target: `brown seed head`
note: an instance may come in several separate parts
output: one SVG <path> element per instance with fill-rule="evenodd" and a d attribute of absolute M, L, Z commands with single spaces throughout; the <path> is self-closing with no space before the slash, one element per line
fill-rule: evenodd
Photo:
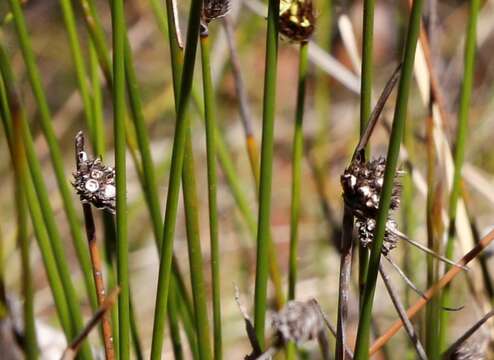
<path fill-rule="evenodd" d="M 357 161 L 353 162 L 345 171 L 341 177 L 341 182 L 343 189 L 343 195 L 345 203 L 353 212 L 355 216 L 359 216 L 365 218 L 371 218 L 375 219 L 377 215 L 382 188 L 384 181 L 384 172 L 386 164 L 386 160 L 383 156 L 372 161 L 363 163 Z M 393 188 L 390 209 L 393 210 L 399 208 L 400 196 L 400 184 L 396 179 Z"/>
<path fill-rule="evenodd" d="M 292 340 L 299 345 L 309 340 L 315 339 L 324 327 L 324 323 L 316 303 L 310 300 L 306 302 L 294 301 L 289 301 L 282 310 L 273 316 L 273 325 L 279 338 L 282 343 Z"/>
<path fill-rule="evenodd" d="M 87 154 L 84 150 L 84 139 L 82 133 L 78 133 L 76 137 L 77 169 L 73 173 L 74 178 L 73 185 L 82 202 L 86 203 L 90 203 L 96 207 L 101 209 L 105 209 L 111 213 L 115 213 L 115 209 L 116 201 L 115 172 L 114 168 L 104 165 L 99 157 L 92 160 L 88 158 Z"/>
<path fill-rule="evenodd" d="M 279 32 L 289 39 L 298 42 L 307 41 L 314 31 L 315 25 L 315 17 L 313 7 L 312 0 L 280 0 Z"/>
<path fill-rule="evenodd" d="M 376 226 L 376 221 L 370 217 L 366 219 L 357 217 L 355 224 L 356 230 L 357 228 L 358 238 L 363 247 L 370 247 L 374 239 L 375 230 Z M 385 232 L 383 245 L 381 250 L 382 254 L 386 256 L 392 250 L 396 247 L 399 239 L 395 232 L 393 232 L 393 229 L 396 229 L 396 222 L 392 219 L 388 219 Z"/>
<path fill-rule="evenodd" d="M 230 4 L 230 0 L 205 0 L 203 3 L 203 8 L 202 19 L 205 24 L 207 24 L 212 21 L 219 18 L 224 17 L 229 11 L 231 7 Z"/>

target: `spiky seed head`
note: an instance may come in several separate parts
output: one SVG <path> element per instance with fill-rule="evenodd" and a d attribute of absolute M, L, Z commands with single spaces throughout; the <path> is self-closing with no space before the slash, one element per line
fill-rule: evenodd
<path fill-rule="evenodd" d="M 376 220 L 369 218 L 365 218 L 357 217 L 355 224 L 357 230 L 359 243 L 360 242 L 364 248 L 370 247 L 372 243 L 373 243 L 376 225 Z M 381 251 L 384 256 L 388 255 L 388 253 L 396 247 L 399 239 L 395 232 L 392 230 L 396 229 L 396 221 L 391 218 L 387 220 L 385 233 L 383 245 Z"/>
<path fill-rule="evenodd" d="M 205 0 L 203 3 L 202 21 L 206 24 L 216 19 L 223 17 L 230 11 L 231 7 L 230 0 Z"/>
<path fill-rule="evenodd" d="M 280 5 L 279 29 L 280 33 L 290 40 L 300 42 L 307 41 L 312 34 L 315 28 L 315 18 L 312 0 L 281 0 Z"/>
<path fill-rule="evenodd" d="M 450 360 L 481 360 L 487 358 L 488 338 L 484 335 L 480 335 L 473 337 L 460 346 L 460 347 L 446 359 Z"/>
<path fill-rule="evenodd" d="M 381 193 L 384 181 L 384 173 L 386 164 L 386 160 L 383 156 L 369 162 L 364 162 L 354 161 L 344 172 L 340 179 L 342 185 L 345 204 L 352 210 L 355 216 L 359 216 L 365 218 L 371 218 L 375 219 L 377 215 Z M 390 209 L 393 210 L 399 208 L 400 198 L 400 184 L 396 179 L 393 188 Z M 396 174 L 401 176 L 401 171 Z"/>
<path fill-rule="evenodd" d="M 115 172 L 114 168 L 104 165 L 100 158 L 90 159 L 84 149 L 84 139 L 81 132 L 76 135 L 77 169 L 73 173 L 74 178 L 73 185 L 82 202 L 91 204 L 98 208 L 107 210 L 111 213 L 115 213 L 115 209 L 116 201 Z"/>
<path fill-rule="evenodd" d="M 317 337 L 324 327 L 324 323 L 319 309 L 314 301 L 310 300 L 306 302 L 296 301 L 290 301 L 285 305 L 283 309 L 273 316 L 272 324 L 281 342 L 284 343 L 291 340 L 299 345 L 305 342 L 313 339 Z"/>

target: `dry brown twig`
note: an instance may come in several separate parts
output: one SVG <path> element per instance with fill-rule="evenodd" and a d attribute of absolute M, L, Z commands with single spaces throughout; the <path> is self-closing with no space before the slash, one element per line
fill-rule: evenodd
<path fill-rule="evenodd" d="M 94 218 L 92 212 L 91 205 L 88 201 L 84 201 L 81 196 L 81 202 L 83 208 L 86 232 L 88 243 L 93 273 L 97 296 L 98 305 L 101 306 L 105 303 L 105 291 L 101 259 L 96 240 L 96 232 Z M 101 322 L 106 360 L 112 360 L 115 358 L 111 323 L 108 315 L 103 312 Z M 84 137 L 82 132 L 78 132 L 75 139 L 75 146 L 77 170 L 78 175 L 82 168 L 83 160 L 88 158 L 84 150 Z M 94 184 L 98 184 L 97 180 L 93 179 L 93 172 L 98 172 L 98 179 L 102 177 L 105 172 L 98 170 L 91 170 L 91 174 L 88 175 L 90 179 L 85 182 L 87 188 L 87 184 L 92 180 Z M 113 185 L 108 185 L 114 189 Z"/>
<path fill-rule="evenodd" d="M 423 298 L 421 298 L 412 306 L 408 309 L 407 314 L 408 319 L 412 319 L 427 303 L 430 299 L 438 293 L 440 289 L 441 289 L 451 282 L 462 270 L 462 268 L 478 256 L 494 239 L 494 229 L 484 237 L 480 241 L 475 247 L 466 254 L 457 262 L 457 266 L 452 267 L 449 271 L 440 278 L 439 281 L 426 291 Z M 402 320 L 397 320 L 381 337 L 376 340 L 369 350 L 371 355 L 372 355 L 381 349 L 389 340 L 392 337 L 400 330 L 403 325 Z"/>
<path fill-rule="evenodd" d="M 93 316 L 88 322 L 85 327 L 81 332 L 67 347 L 61 356 L 61 360 L 74 360 L 82 343 L 88 335 L 104 317 L 112 307 L 116 301 L 120 290 L 118 287 L 113 290 L 110 293 L 105 299 L 99 308 Z"/>

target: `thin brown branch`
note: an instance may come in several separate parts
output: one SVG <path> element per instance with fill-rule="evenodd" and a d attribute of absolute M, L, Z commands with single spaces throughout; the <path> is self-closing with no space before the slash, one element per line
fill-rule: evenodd
<path fill-rule="evenodd" d="M 102 269 L 102 264 L 96 240 L 96 231 L 94 219 L 90 203 L 82 202 L 85 224 L 86 233 L 87 237 L 96 291 L 98 304 L 100 307 L 105 301 L 105 290 Z M 107 360 L 113 360 L 115 357 L 113 342 L 112 329 L 109 316 L 108 314 L 103 314 L 101 322 L 105 352 L 105 356 Z M 81 131 L 76 136 L 75 142 L 76 162 L 78 170 L 80 169 L 80 165 L 81 155 L 84 151 L 84 137 Z"/>
<path fill-rule="evenodd" d="M 340 277 L 339 282 L 338 314 L 335 358 L 338 360 L 344 360 L 349 358 L 344 350 L 347 342 L 346 339 L 345 329 L 348 312 L 349 286 L 350 281 L 352 257 L 353 239 L 353 215 L 351 210 L 345 206 L 343 221 L 341 244 Z"/>
<path fill-rule="evenodd" d="M 401 62 L 394 71 L 384 88 L 369 118 L 366 129 L 362 135 L 358 144 L 355 149 L 354 153 L 352 157 L 352 162 L 356 159 L 361 156 L 365 148 L 368 143 L 386 103 L 391 93 L 398 81 L 401 70 Z"/>
<path fill-rule="evenodd" d="M 425 306 L 430 299 L 438 293 L 440 289 L 441 289 L 451 282 L 463 269 L 459 266 L 464 266 L 477 257 L 494 239 L 494 229 L 484 237 L 480 241 L 477 245 L 460 259 L 457 263 L 458 266 L 453 267 L 445 274 L 430 288 L 425 293 L 425 298 L 421 298 L 412 306 L 407 310 L 407 317 L 411 319 Z M 387 342 L 392 337 L 400 330 L 403 325 L 402 321 L 398 319 L 386 332 L 386 333 L 376 340 L 369 350 L 371 355 L 372 355 L 381 349 Z"/>
<path fill-rule="evenodd" d="M 112 307 L 115 303 L 118 295 L 121 289 L 117 287 L 106 297 L 104 301 L 96 312 L 86 325 L 79 335 L 70 343 L 62 355 L 61 360 L 74 360 L 82 343 L 88 335 L 104 317 Z"/>

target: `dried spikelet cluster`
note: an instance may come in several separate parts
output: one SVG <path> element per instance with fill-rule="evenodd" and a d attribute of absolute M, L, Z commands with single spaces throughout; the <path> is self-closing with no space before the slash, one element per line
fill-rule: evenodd
<path fill-rule="evenodd" d="M 280 5 L 279 32 L 292 41 L 307 41 L 314 31 L 315 26 L 315 17 L 313 7 L 312 0 L 281 0 Z"/>
<path fill-rule="evenodd" d="M 207 24 L 214 20 L 225 16 L 229 11 L 231 7 L 230 4 L 230 0 L 204 0 L 203 5 L 202 20 L 204 24 Z"/>
<path fill-rule="evenodd" d="M 359 241 L 365 246 L 369 246 L 373 241 L 380 198 L 384 181 L 384 174 L 386 163 L 385 157 L 381 157 L 369 162 L 363 162 L 355 161 L 347 168 L 341 177 L 341 182 L 343 189 L 343 197 L 346 205 L 351 209 L 356 219 L 356 226 L 359 237 Z M 387 221 L 383 247 L 382 251 L 385 256 L 397 245 L 398 238 L 394 231 L 396 228 L 396 223 L 392 218 Z M 392 193 L 390 209 L 394 210 L 398 208 L 400 203 L 400 183 L 395 179 Z"/>
<path fill-rule="evenodd" d="M 305 342 L 316 338 L 323 329 L 324 327 L 324 322 L 317 304 L 314 300 L 310 300 L 306 302 L 294 301 L 288 302 L 282 310 L 273 316 L 273 326 L 281 342 L 293 341 L 299 345 Z"/>
<path fill-rule="evenodd" d="M 369 218 L 365 219 L 357 217 L 355 224 L 357 231 L 359 240 L 364 247 L 368 247 L 371 245 L 374 238 L 374 233 L 376 225 L 376 220 Z M 396 222 L 392 219 L 387 220 L 386 228 L 384 238 L 385 240 L 383 244 L 382 251 L 383 255 L 386 255 L 397 246 L 399 238 L 393 230 L 396 229 Z"/>
<path fill-rule="evenodd" d="M 467 342 L 463 345 L 458 348 L 454 353 L 447 358 L 449 360 L 479 360 L 486 359 L 487 341 L 477 341 L 473 340 Z"/>
<path fill-rule="evenodd" d="M 115 213 L 116 194 L 115 179 L 115 172 L 114 168 L 104 165 L 99 157 L 93 160 L 89 159 L 85 151 L 83 151 L 83 136 L 81 131 L 76 135 L 76 149 L 79 148 L 77 152 L 77 169 L 73 174 L 74 178 L 73 185 L 82 202 L 89 203 L 98 208 L 107 210 L 111 213 Z"/>

